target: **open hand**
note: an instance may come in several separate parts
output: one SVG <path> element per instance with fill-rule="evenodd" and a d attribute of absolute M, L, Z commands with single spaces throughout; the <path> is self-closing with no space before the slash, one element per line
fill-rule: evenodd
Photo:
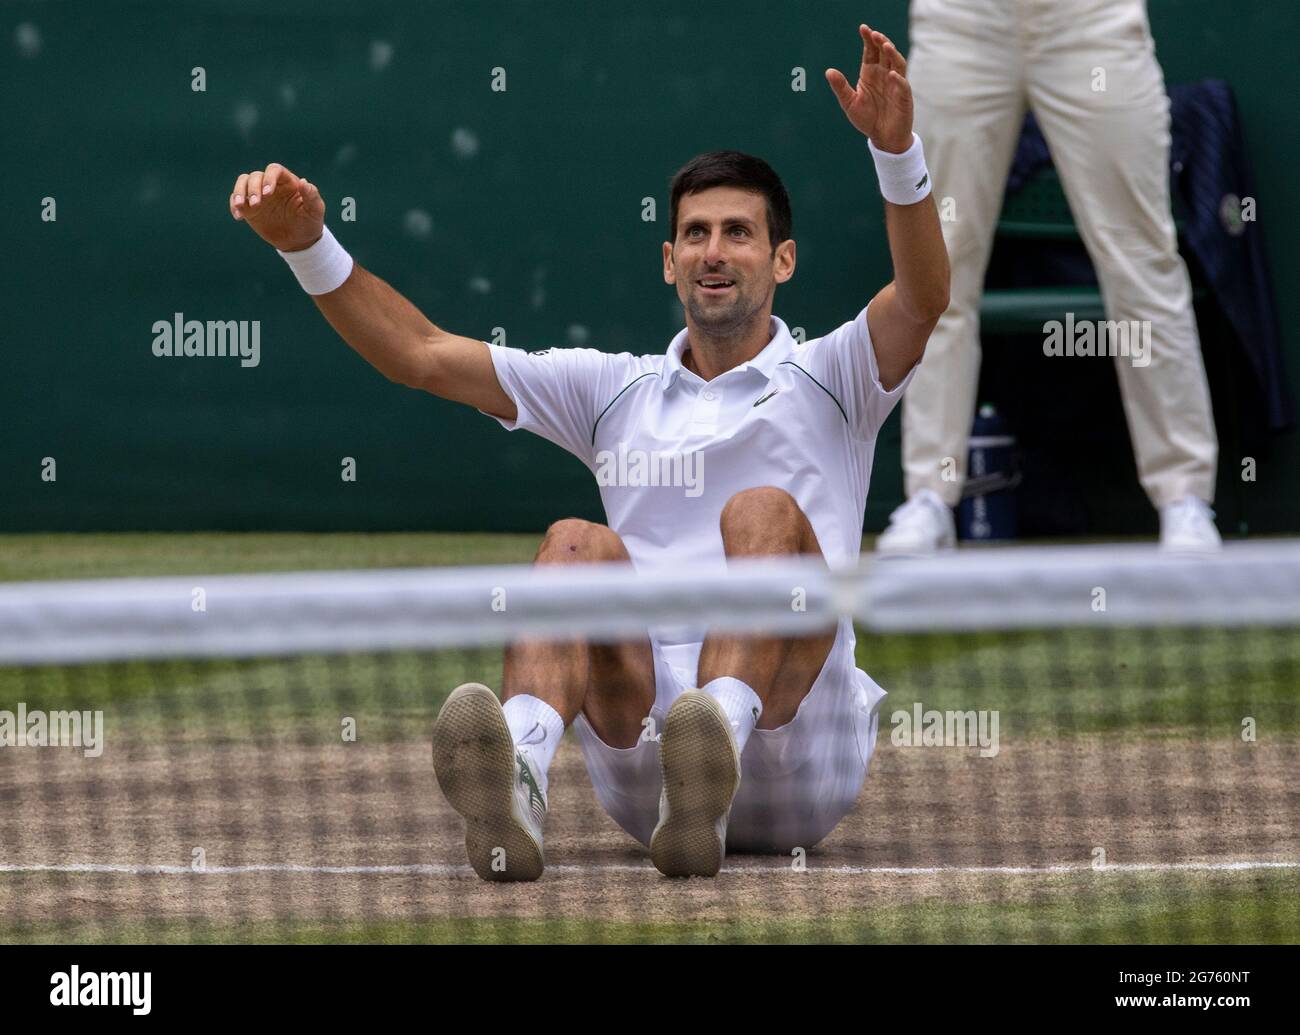
<path fill-rule="evenodd" d="M 913 102 L 910 86 L 906 80 L 906 61 L 886 36 L 863 23 L 858 29 L 864 46 L 856 88 L 851 86 L 845 76 L 836 69 L 826 69 L 825 76 L 849 121 L 881 150 L 896 153 L 907 150 L 912 144 Z"/>

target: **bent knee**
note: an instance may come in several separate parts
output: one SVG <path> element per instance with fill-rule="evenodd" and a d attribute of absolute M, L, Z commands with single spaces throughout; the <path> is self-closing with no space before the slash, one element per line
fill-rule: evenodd
<path fill-rule="evenodd" d="M 764 527 L 795 525 L 803 523 L 803 514 L 796 500 L 786 490 L 770 486 L 762 486 L 739 491 L 730 497 L 721 512 L 720 522 L 724 535 L 729 527 L 743 524 Z"/>
<path fill-rule="evenodd" d="M 798 503 L 788 491 L 774 486 L 759 486 L 739 491 L 732 495 L 724 506 L 722 513 L 724 521 L 728 516 L 754 512 L 772 514 L 784 512 L 791 513 L 801 513 Z"/>
<path fill-rule="evenodd" d="M 536 558 L 537 563 L 552 563 L 568 561 L 603 561 L 626 560 L 629 556 L 621 539 L 609 526 L 576 518 L 566 518 L 553 523 L 548 528 Z"/>
<path fill-rule="evenodd" d="M 729 556 L 789 554 L 820 551 L 811 524 L 791 494 L 777 487 L 763 486 L 743 490 L 730 497 L 720 513 L 720 529 L 725 550 Z"/>

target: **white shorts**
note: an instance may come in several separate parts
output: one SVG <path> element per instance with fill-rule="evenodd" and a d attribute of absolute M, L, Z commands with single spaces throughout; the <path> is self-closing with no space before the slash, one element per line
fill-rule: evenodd
<path fill-rule="evenodd" d="M 864 672 L 855 667 L 853 628 L 847 619 L 840 626 L 825 665 L 791 721 L 776 730 L 754 729 L 742 755 L 741 782 L 727 825 L 728 851 L 789 853 L 794 847 L 810 848 L 825 837 L 853 807 L 865 777 L 877 735 L 878 709 L 886 693 Z M 604 744 L 581 712 L 574 723 L 595 792 L 604 809 L 626 832 L 647 846 L 658 819 L 662 781 L 658 741 L 645 738 L 630 748 L 620 749 Z M 683 691 L 695 687 L 701 643 L 662 644 L 652 639 L 657 697 L 650 713 L 659 732 L 672 703 Z"/>

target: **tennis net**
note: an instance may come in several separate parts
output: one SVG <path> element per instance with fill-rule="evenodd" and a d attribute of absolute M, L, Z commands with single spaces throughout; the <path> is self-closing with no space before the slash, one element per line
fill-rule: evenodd
<path fill-rule="evenodd" d="M 0 940 L 405 940 L 1294 941 L 1300 938 L 1300 634 L 1300 542 L 1235 543 L 1218 556 L 1180 559 L 1132 546 L 989 549 L 918 561 L 869 561 L 843 572 L 792 559 L 734 564 L 723 577 L 684 572 L 638 575 L 621 566 L 463 568 L 8 584 L 0 594 Z M 501 690 L 502 645 L 519 639 L 619 643 L 707 628 L 710 635 L 814 636 L 851 617 L 857 629 L 856 664 L 884 689 L 868 776 L 851 809 L 819 843 L 731 854 L 717 879 L 667 880 L 600 804 L 571 730 L 550 769 L 545 875 L 534 884 L 481 883 L 466 863 L 462 822 L 440 794 L 429 759 L 429 728 L 449 690 L 470 681 Z"/>

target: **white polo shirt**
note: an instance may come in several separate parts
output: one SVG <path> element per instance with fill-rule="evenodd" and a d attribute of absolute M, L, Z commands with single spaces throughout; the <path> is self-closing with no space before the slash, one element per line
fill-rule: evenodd
<path fill-rule="evenodd" d="M 915 373 L 915 367 L 892 392 L 882 388 L 864 310 L 821 338 L 797 343 L 782 320 L 772 316 L 770 343 L 753 359 L 706 382 L 681 364 L 689 332 L 680 330 L 664 355 L 611 354 L 587 348 L 556 348 L 533 353 L 489 344 L 498 380 L 519 410 L 515 422 L 498 419 L 505 428 L 529 430 L 577 455 L 597 477 L 608 525 L 622 538 L 638 571 L 674 567 L 704 573 L 726 568 L 719 523 L 722 508 L 735 492 L 770 485 L 790 492 L 808 518 L 831 566 L 854 563 L 859 555 L 865 506 L 877 433 Z"/>

